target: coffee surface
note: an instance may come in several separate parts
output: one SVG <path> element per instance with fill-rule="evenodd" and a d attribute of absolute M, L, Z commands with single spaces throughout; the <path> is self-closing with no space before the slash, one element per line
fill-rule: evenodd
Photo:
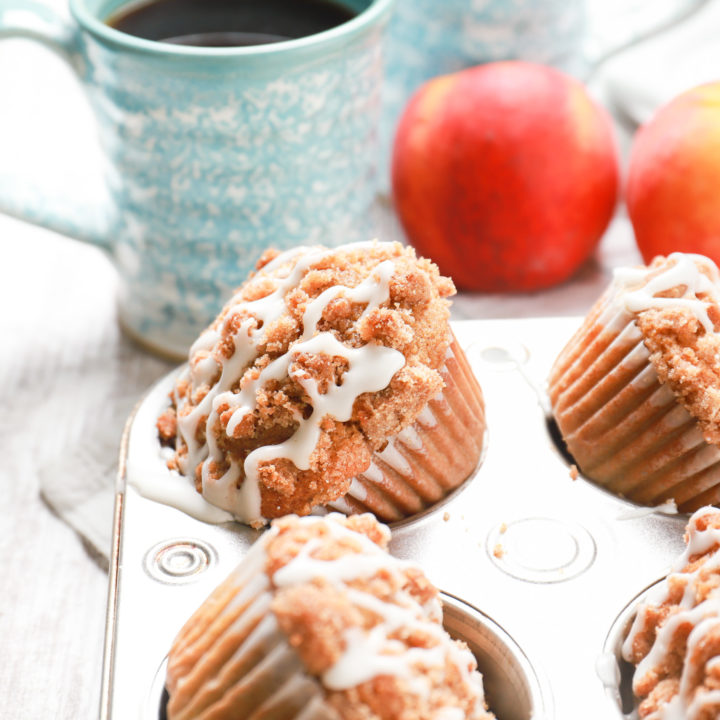
<path fill-rule="evenodd" d="M 227 47 L 259 45 L 299 38 L 325 31 L 351 19 L 355 13 L 335 0 L 151 0 L 140 4 L 132 3 L 113 14 L 106 22 L 109 26 L 126 33 L 145 39 L 177 44 L 210 47 Z"/>

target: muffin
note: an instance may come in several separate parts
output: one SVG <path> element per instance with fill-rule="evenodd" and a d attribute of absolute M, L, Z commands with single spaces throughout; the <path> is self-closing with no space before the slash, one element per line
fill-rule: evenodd
<path fill-rule="evenodd" d="M 720 512 L 711 506 L 697 511 L 690 519 L 685 536 L 687 547 L 667 577 L 639 608 L 622 648 L 623 658 L 636 666 L 633 678 L 633 691 L 640 701 L 638 711 L 640 717 L 655 720 L 714 720 L 720 716 Z"/>
<path fill-rule="evenodd" d="M 449 327 L 449 296 L 455 292 L 451 280 L 440 276 L 435 265 L 397 243 L 372 242 L 329 249 L 318 247 L 265 253 L 253 275 L 240 288 L 190 350 L 188 366 L 176 383 L 169 408 L 157 421 L 161 440 L 176 449 L 169 466 L 190 479 L 209 502 L 232 513 L 239 520 L 255 526 L 287 514 L 305 515 L 322 506 L 349 513 L 370 511 L 383 520 L 394 521 L 425 509 L 461 484 L 479 464 L 485 429 L 482 393 Z"/>
<path fill-rule="evenodd" d="M 463 642 L 452 640 L 442 627 L 442 608 L 437 591 L 414 564 L 396 559 L 385 552 L 390 532 L 369 514 L 346 517 L 335 512 L 325 517 L 287 517 L 273 522 L 271 528 L 255 543 L 241 564 L 210 596 L 182 628 L 169 653 L 166 685 L 168 693 L 167 720 L 258 718 L 325 718 L 339 720 L 492 720 L 485 706 L 481 674 L 477 672 L 475 659 Z"/>
<path fill-rule="evenodd" d="M 618 270 L 608 290 L 592 308 L 586 320 L 555 361 L 548 383 L 553 414 L 567 447 L 584 476 L 620 496 L 649 507 L 673 501 L 682 513 L 720 501 L 720 342 L 719 275 L 713 262 L 702 256 L 676 253 L 655 259 L 648 267 Z"/>

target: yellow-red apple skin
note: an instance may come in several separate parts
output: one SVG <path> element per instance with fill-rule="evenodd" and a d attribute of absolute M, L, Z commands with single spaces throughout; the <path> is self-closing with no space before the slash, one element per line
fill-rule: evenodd
<path fill-rule="evenodd" d="M 590 98 L 581 83 L 550 67 L 516 61 L 485 64 L 429 81 L 417 91 L 406 108 L 397 128 L 392 161 L 393 204 L 410 243 L 422 254 L 433 259 L 444 273 L 452 276 L 459 289 L 482 291 L 531 291 L 546 288 L 568 279 L 592 253 L 613 215 L 618 193 L 619 167 L 611 123 L 607 113 Z"/>
<path fill-rule="evenodd" d="M 636 133 L 630 153 L 626 191 L 626 202 L 639 250 L 647 263 L 657 255 L 667 255 L 675 251 L 692 252 L 706 255 L 720 265 L 720 82 L 700 86 L 678 96 L 658 111 L 652 119 Z"/>

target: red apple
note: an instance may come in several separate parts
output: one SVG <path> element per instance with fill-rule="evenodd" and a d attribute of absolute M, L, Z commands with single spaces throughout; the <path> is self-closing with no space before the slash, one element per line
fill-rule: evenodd
<path fill-rule="evenodd" d="M 420 253 L 435 260 L 443 273 L 451 275 L 459 288 L 482 291 L 531 291 L 551 286 L 569 278 L 592 253 L 613 215 L 620 177 L 610 118 L 589 96 L 581 83 L 550 67 L 524 62 L 497 62 L 429 80 L 411 99 L 397 127 L 392 164 L 392 185 L 395 208 L 408 238 Z"/>
<path fill-rule="evenodd" d="M 662 109 L 636 134 L 630 153 L 626 201 L 639 249 L 647 263 L 657 254 L 667 255 L 674 251 L 693 252 L 706 255 L 720 265 L 720 81 L 695 88 L 678 96 Z"/>

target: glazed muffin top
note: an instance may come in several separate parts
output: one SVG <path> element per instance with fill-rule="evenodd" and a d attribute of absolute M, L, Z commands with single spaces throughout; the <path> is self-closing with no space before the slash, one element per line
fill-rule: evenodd
<path fill-rule="evenodd" d="M 674 253 L 667 257 L 656 257 L 647 268 L 616 270 L 612 288 L 615 300 L 636 316 L 636 324 L 642 333 L 653 364 L 660 380 L 671 388 L 678 400 L 699 423 L 706 441 L 720 445 L 720 318 L 720 275 L 715 264 L 705 256 Z"/>
<path fill-rule="evenodd" d="M 442 606 L 438 592 L 416 565 L 387 554 L 389 531 L 369 514 L 347 517 L 334 513 L 322 518 L 290 516 L 274 521 L 269 531 L 258 540 L 236 571 L 235 592 L 252 607 L 256 603 L 247 592 L 251 587 L 259 597 L 269 593 L 269 612 L 285 639 L 301 660 L 304 675 L 312 677 L 332 716 L 346 720 L 458 720 L 493 720 L 485 705 L 482 677 L 476 669 L 476 660 L 464 643 L 451 639 L 442 626 Z M 168 663 L 168 687 L 173 708 L 183 705 L 185 686 L 197 688 L 196 674 L 211 663 L 218 675 L 224 676 L 224 668 L 215 659 L 215 650 L 232 661 L 242 649 L 228 646 L 231 637 L 220 635 L 209 641 L 210 632 L 197 633 L 200 616 L 211 628 L 224 623 L 222 615 L 226 606 L 231 613 L 238 604 L 222 585 L 182 630 L 170 652 Z M 217 705 L 227 704 L 221 694 L 215 693 Z"/>
<path fill-rule="evenodd" d="M 444 387 L 439 371 L 450 342 L 448 297 L 454 293 L 453 283 L 440 275 L 435 265 L 399 244 L 374 242 L 349 245 L 338 248 L 298 248 L 282 253 L 267 251 L 259 261 L 257 271 L 244 283 L 190 350 L 187 370 L 180 375 L 172 396 L 172 406 L 157 422 L 162 441 L 176 444 L 171 467 L 194 479 L 196 488 L 212 503 L 232 512 L 239 520 L 258 526 L 270 518 L 292 513 L 304 514 L 347 493 L 352 478 L 369 467 L 372 453 L 416 419 L 428 401 Z"/>
<path fill-rule="evenodd" d="M 714 720 L 720 711 L 720 578 L 720 512 L 716 508 L 706 507 L 695 512 L 689 522 L 685 533 L 686 549 L 667 577 L 640 606 L 622 648 L 623 658 L 637 665 L 633 679 L 633 690 L 642 701 L 639 707 L 639 717 L 661 720 Z"/>

